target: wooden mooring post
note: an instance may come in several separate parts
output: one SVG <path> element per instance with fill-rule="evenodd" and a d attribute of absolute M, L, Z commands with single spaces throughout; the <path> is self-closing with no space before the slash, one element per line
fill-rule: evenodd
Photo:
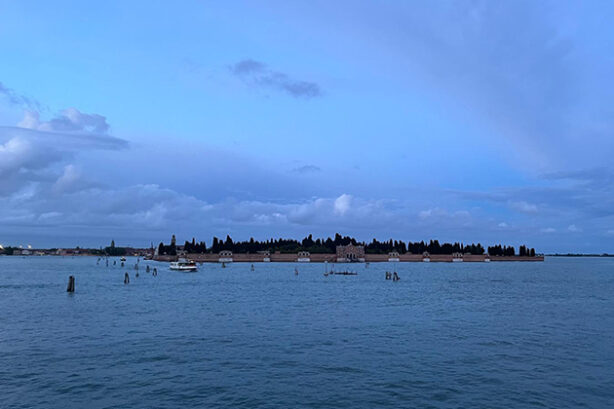
<path fill-rule="evenodd" d="M 75 279 L 73 275 L 69 276 L 68 284 L 67 288 L 67 292 L 72 293 L 74 293 L 75 289 Z"/>

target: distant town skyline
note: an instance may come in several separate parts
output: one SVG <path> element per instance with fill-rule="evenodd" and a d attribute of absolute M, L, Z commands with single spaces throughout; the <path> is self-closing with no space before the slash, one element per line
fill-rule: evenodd
<path fill-rule="evenodd" d="M 257 3 L 194 1 L 171 3 L 109 1 L 98 4 L 67 1 L 47 2 L 24 1 L 0 3 L 0 52 L 5 57 L 0 67 L 0 245 L 44 247 L 104 247 L 113 239 L 120 246 L 149 247 L 176 234 L 178 241 L 230 236 L 238 240 L 332 235 L 337 232 L 363 240 L 380 239 L 526 245 L 541 252 L 614 253 L 614 117 L 610 113 L 614 88 L 610 17 L 614 4 L 605 2 L 458 1 L 438 3 L 436 9 L 426 2 L 266 1 Z"/>

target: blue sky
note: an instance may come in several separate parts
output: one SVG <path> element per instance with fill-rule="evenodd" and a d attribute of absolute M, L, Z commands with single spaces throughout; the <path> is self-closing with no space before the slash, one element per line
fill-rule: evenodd
<path fill-rule="evenodd" d="M 455 1 L 421 2 L 266 1 L 260 2 L 68 2 L 0 1 L 0 244 L 47 246 L 100 246 L 114 238 L 118 244 L 144 246 L 176 234 L 180 240 L 230 234 L 235 238 L 349 234 L 361 239 L 384 238 L 527 244 L 541 251 L 614 252 L 613 81 L 612 4 L 608 2 Z"/>

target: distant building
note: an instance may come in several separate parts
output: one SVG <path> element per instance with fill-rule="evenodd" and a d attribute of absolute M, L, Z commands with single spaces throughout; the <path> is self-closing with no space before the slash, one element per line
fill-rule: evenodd
<path fill-rule="evenodd" d="M 232 251 L 228 250 L 223 250 L 219 252 L 219 262 L 232 262 L 233 260 L 233 255 Z"/>
<path fill-rule="evenodd" d="M 263 254 L 263 262 L 270 262 L 270 255 L 271 255 L 270 251 L 265 251 L 261 254 Z"/>
<path fill-rule="evenodd" d="M 337 262 L 365 262 L 365 253 L 364 246 L 359 246 L 350 244 L 343 246 L 336 246 L 336 254 Z"/>
<path fill-rule="evenodd" d="M 310 252 L 306 251 L 299 251 L 297 261 L 300 262 L 310 262 Z"/>
<path fill-rule="evenodd" d="M 389 252 L 388 257 L 388 261 L 391 262 L 396 262 L 400 261 L 400 256 L 398 252 L 394 251 L 393 252 Z"/>
<path fill-rule="evenodd" d="M 462 262 L 463 260 L 463 254 L 459 252 L 456 252 L 452 254 L 452 261 L 455 262 Z"/>

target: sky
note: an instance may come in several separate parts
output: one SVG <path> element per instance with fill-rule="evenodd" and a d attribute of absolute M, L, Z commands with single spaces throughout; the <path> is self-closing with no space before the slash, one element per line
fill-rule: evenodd
<path fill-rule="evenodd" d="M 177 236 L 178 241 L 230 236 L 235 239 L 351 235 L 361 240 L 384 239 L 455 241 L 528 245 L 540 252 L 614 252 L 614 35 L 612 2 L 521 1 L 222 1 L 103 1 L 0 1 L 0 244 L 41 247 L 106 246 L 113 238 L 117 245 L 146 246 Z"/>

